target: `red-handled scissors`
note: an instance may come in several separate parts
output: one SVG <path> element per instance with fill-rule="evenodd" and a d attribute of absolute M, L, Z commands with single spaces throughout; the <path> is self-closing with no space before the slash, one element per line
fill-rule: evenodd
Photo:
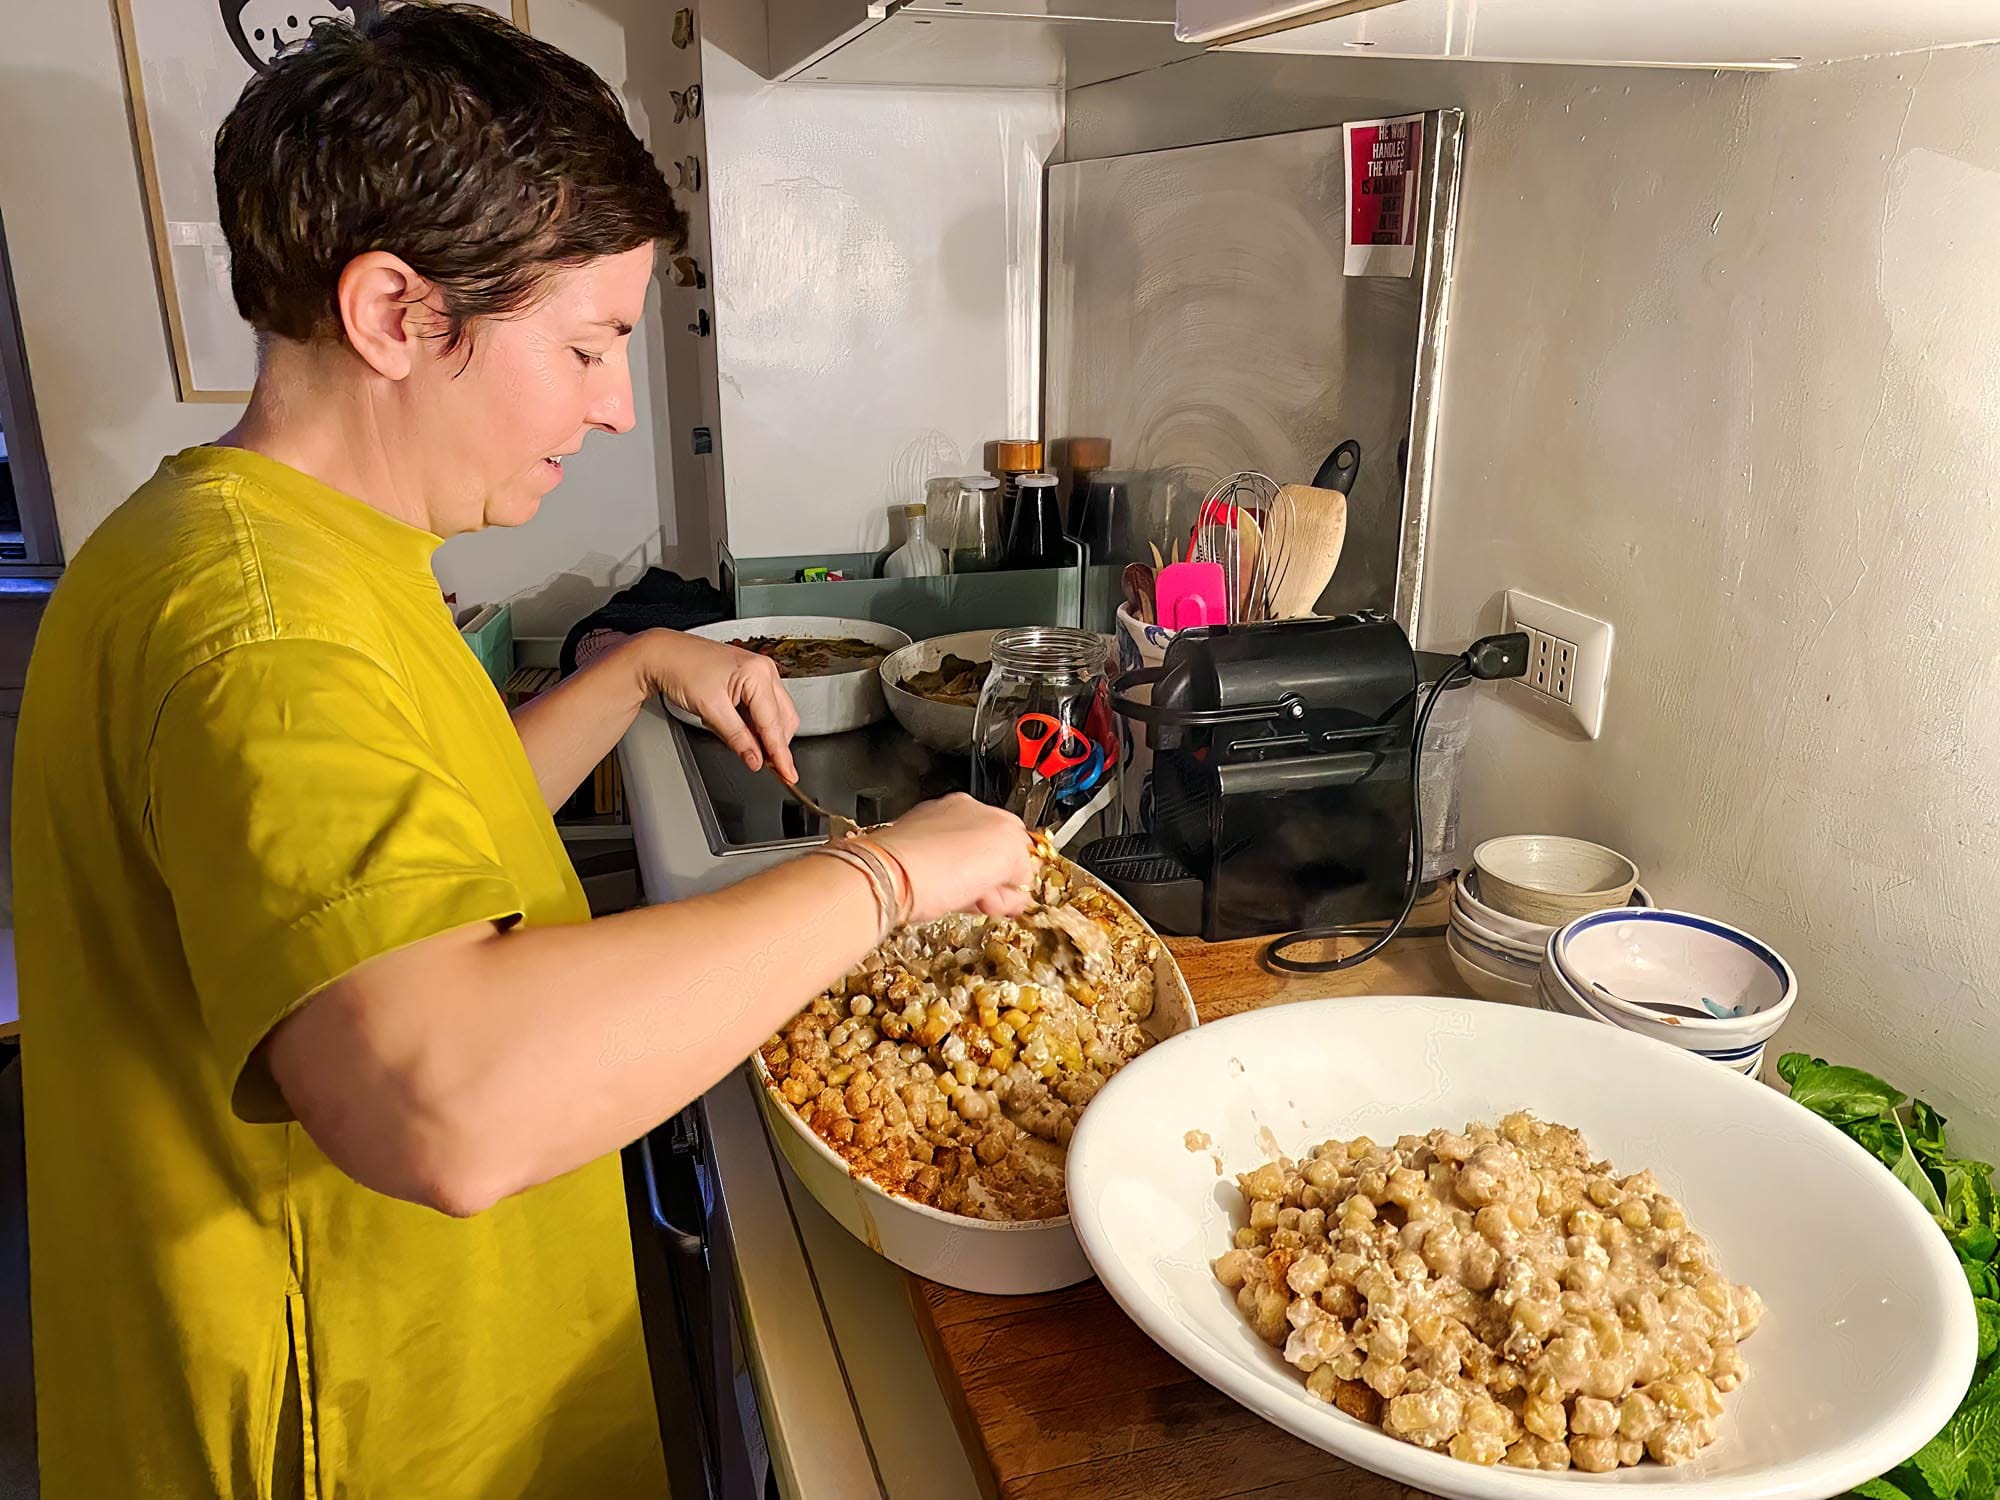
<path fill-rule="evenodd" d="M 1092 742 L 1073 728 L 1048 714 L 1026 712 L 1017 719 L 1016 732 L 1019 749 L 1019 766 L 1030 774 L 1020 778 L 1009 801 L 1009 808 L 1018 813 L 1025 808 L 1031 788 L 1038 781 L 1046 781 L 1088 760 L 1092 753 Z"/>
<path fill-rule="evenodd" d="M 1019 765 L 1048 779 L 1090 758 L 1092 743 L 1075 729 L 1048 714 L 1026 713 L 1017 718 L 1016 731 L 1020 754 Z"/>

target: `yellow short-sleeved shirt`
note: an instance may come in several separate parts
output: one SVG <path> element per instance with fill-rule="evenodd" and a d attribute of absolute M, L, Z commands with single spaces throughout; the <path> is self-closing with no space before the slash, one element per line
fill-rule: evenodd
<path fill-rule="evenodd" d="M 274 1475 L 304 1466 L 310 1497 L 366 1499 L 661 1496 L 665 1474 L 640 1325 L 621 1175 L 609 1157 L 462 1221 L 363 1189 L 332 1166 L 294 1122 L 251 1052 L 279 1018 L 361 961 L 443 930 L 484 920 L 583 922 L 588 908 L 501 701 L 456 632 L 428 565 L 438 541 L 260 455 L 211 446 L 172 457 L 83 547 L 50 601 L 28 675 L 17 745 L 15 851 L 40 1466 L 45 1500 L 272 1495 Z"/>

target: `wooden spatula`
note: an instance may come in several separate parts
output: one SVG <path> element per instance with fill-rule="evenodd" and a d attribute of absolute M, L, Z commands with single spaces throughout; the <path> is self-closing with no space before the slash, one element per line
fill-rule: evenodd
<path fill-rule="evenodd" d="M 1273 600 L 1273 617 L 1282 619 L 1309 615 L 1334 573 L 1344 544 L 1347 519 L 1347 496 L 1337 491 L 1302 485 L 1285 485 L 1281 495 L 1291 503 L 1279 511 L 1288 515 L 1286 535 L 1283 540 L 1284 570 Z"/>
<path fill-rule="evenodd" d="M 1263 574 L 1260 565 L 1262 546 L 1262 531 L 1256 518 L 1248 509 L 1238 508 L 1237 515 L 1239 556 L 1238 571 L 1238 620 L 1253 620 L 1261 618 Z"/>

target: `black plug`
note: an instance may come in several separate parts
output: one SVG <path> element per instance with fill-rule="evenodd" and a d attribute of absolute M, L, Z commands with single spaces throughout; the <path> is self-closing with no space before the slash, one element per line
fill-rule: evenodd
<path fill-rule="evenodd" d="M 1463 655 L 1473 677 L 1480 680 L 1491 680 L 1522 677 L 1527 669 L 1529 639 L 1525 631 L 1480 638 Z"/>

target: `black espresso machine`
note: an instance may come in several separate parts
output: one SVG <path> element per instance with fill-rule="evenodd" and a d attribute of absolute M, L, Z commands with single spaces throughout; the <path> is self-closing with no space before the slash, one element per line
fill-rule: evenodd
<path fill-rule="evenodd" d="M 1400 626 L 1379 613 L 1218 627 L 1184 632 L 1168 647 L 1162 666 L 1124 674 L 1114 685 L 1113 706 L 1154 749 L 1149 829 L 1093 841 L 1075 856 L 1163 932 L 1215 941 L 1308 928 L 1390 921 L 1404 908 L 1411 871 L 1413 736 L 1419 702 L 1418 657 Z M 1149 687 L 1150 703 L 1133 697 Z"/>

